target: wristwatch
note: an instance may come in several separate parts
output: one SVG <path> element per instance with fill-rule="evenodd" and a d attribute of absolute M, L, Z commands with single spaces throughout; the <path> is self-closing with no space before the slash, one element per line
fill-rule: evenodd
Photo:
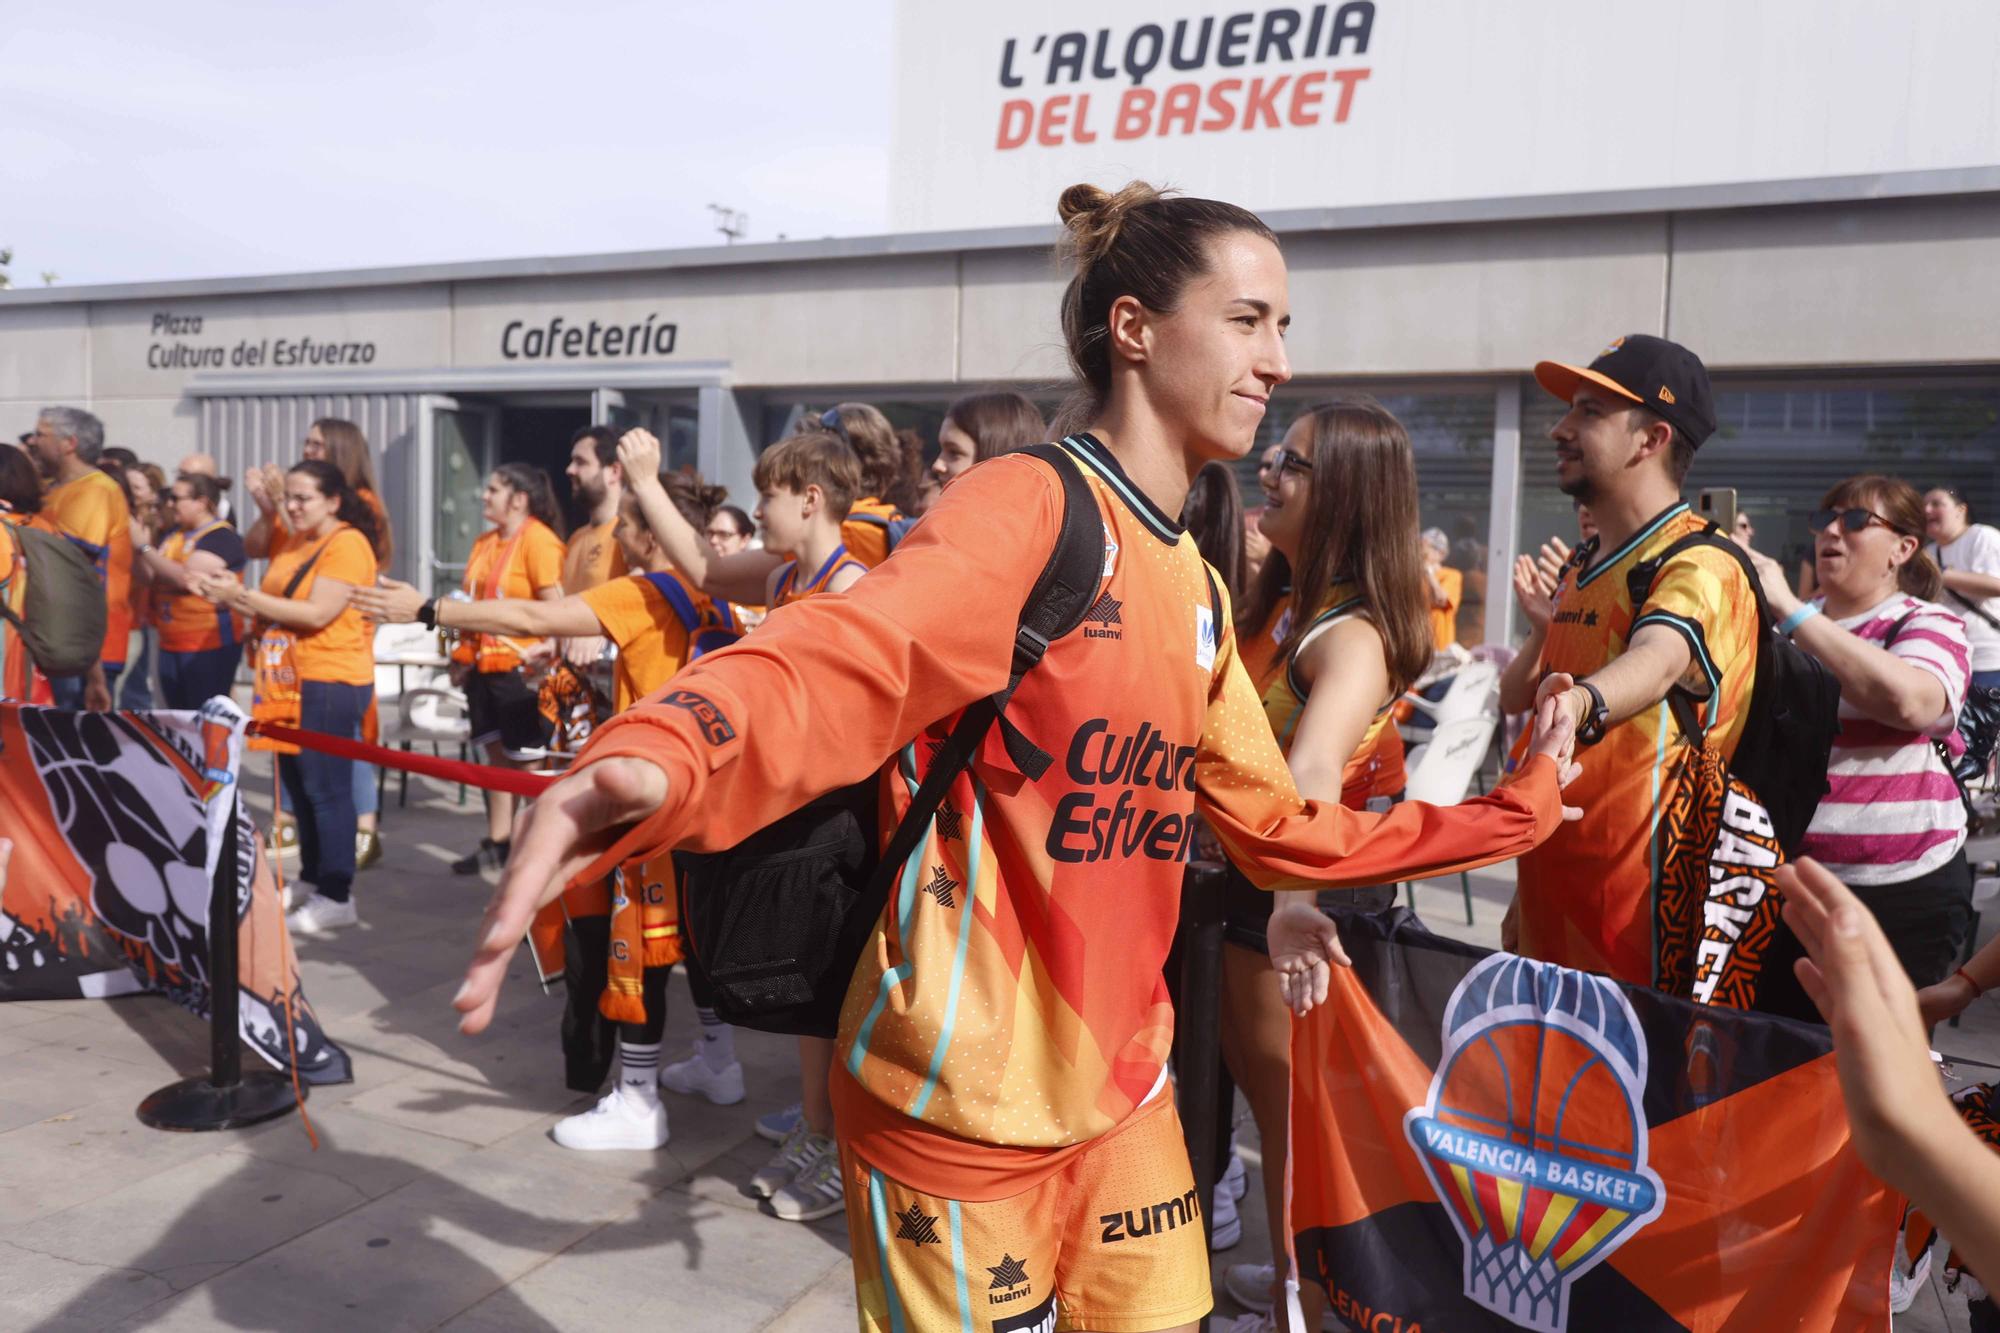
<path fill-rule="evenodd" d="M 1576 686 L 1588 693 L 1592 705 L 1578 726 L 1576 736 L 1578 743 L 1586 745 L 1594 745 L 1603 739 L 1608 720 L 1608 709 L 1600 690 L 1588 681 L 1579 681 Z"/>
<path fill-rule="evenodd" d="M 437 598 L 431 598 L 424 601 L 418 609 L 416 616 L 417 622 L 427 628 L 437 629 Z"/>

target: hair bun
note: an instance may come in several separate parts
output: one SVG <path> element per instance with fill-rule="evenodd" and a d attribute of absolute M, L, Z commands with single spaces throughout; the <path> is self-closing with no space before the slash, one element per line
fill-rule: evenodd
<path fill-rule="evenodd" d="M 1128 215 L 1137 208 L 1161 199 L 1161 193 L 1146 182 L 1134 180 L 1112 194 L 1093 184 L 1079 183 L 1066 188 L 1058 198 L 1058 214 L 1066 228 L 1078 263 L 1086 267 L 1111 249 Z"/>

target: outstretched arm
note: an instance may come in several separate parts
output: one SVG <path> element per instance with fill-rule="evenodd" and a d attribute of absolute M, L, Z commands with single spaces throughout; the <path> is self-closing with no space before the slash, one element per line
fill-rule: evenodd
<path fill-rule="evenodd" d="M 545 589 L 537 599 L 438 600 L 435 609 L 437 627 L 517 637 L 540 637 L 602 633 L 602 626 L 583 598 L 575 596 L 563 597 L 558 589 Z M 419 589 L 384 576 L 374 588 L 355 588 L 352 601 L 368 618 L 385 623 L 413 623 L 425 599 Z"/>
<path fill-rule="evenodd" d="M 677 511 L 659 479 L 660 450 L 657 438 L 641 428 L 622 435 L 618 448 L 622 471 L 649 528 L 674 566 L 712 598 L 748 604 L 758 603 L 771 572 L 784 563 L 781 554 L 759 549 L 723 556 Z"/>

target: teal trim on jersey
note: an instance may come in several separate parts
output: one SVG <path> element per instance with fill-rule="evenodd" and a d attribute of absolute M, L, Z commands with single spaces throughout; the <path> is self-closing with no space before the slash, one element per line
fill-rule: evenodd
<path fill-rule="evenodd" d="M 1658 947 L 1656 906 L 1663 868 L 1663 851 L 1660 838 L 1661 808 L 1660 801 L 1663 771 L 1666 757 L 1666 729 L 1671 720 L 1671 708 L 1663 698 L 1658 704 L 1656 754 L 1651 773 L 1651 825 L 1649 836 L 1651 859 L 1651 891 L 1649 895 L 1648 930 L 1652 942 L 1651 957 L 1648 963 L 1651 984 L 1657 985 L 1659 978 L 1657 970 Z"/>
<path fill-rule="evenodd" d="M 1159 539 L 1169 545 L 1177 545 L 1185 530 L 1165 522 L 1156 507 L 1125 479 L 1105 450 L 1094 438 L 1087 435 L 1071 435 L 1061 442 L 1084 467 L 1110 487 Z"/>
<path fill-rule="evenodd" d="M 877 1266 L 881 1276 L 892 1333 L 904 1333 L 907 1327 L 891 1271 L 886 1203 L 880 1171 L 869 1168 L 869 1211 L 877 1252 Z"/>
<path fill-rule="evenodd" d="M 909 1110 L 912 1116 L 921 1117 L 938 1084 L 942 1065 L 953 1036 L 968 956 L 982 853 L 984 792 L 974 776 L 971 824 L 967 834 L 967 868 L 958 934 L 941 1029 L 921 1092 Z"/>
<path fill-rule="evenodd" d="M 874 1027 L 886 1006 L 887 997 L 892 987 L 908 980 L 913 970 L 906 951 L 905 962 L 885 971 L 878 984 L 878 993 L 860 1027 L 848 1058 L 849 1071 L 859 1078 L 871 1042 Z M 928 836 L 920 841 L 907 860 L 898 884 L 896 905 L 899 933 L 906 931 L 916 892 L 915 886 L 922 853 L 928 842 Z M 918 785 L 915 776 L 915 741 L 904 749 L 898 768 L 914 798 Z M 935 831 L 935 817 L 931 822 L 931 834 Z"/>
<path fill-rule="evenodd" d="M 1654 611 L 1634 622 L 1631 633 L 1635 634 L 1642 626 L 1653 623 L 1663 624 L 1680 634 L 1687 642 L 1709 683 L 1706 726 L 1713 727 L 1719 715 L 1721 676 L 1706 647 L 1700 624 L 1690 619 L 1662 611 Z M 1691 744 L 1697 738 L 1689 737 Z"/>
<path fill-rule="evenodd" d="M 1604 572 L 1613 568 L 1674 518 L 1689 511 L 1686 501 L 1679 501 L 1643 527 L 1639 532 L 1629 539 L 1612 555 L 1593 561 L 1589 569 L 1580 573 L 1575 581 L 1578 588 L 1585 586 Z"/>
<path fill-rule="evenodd" d="M 975 1333 L 968 1283 L 967 1268 L 965 1264 L 961 1204 L 955 1200 L 948 1200 L 947 1204 L 952 1250 L 952 1258 L 959 1311 L 961 1333 Z"/>

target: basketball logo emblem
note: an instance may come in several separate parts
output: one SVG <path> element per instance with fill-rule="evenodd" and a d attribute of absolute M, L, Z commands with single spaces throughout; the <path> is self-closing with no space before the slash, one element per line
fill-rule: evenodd
<path fill-rule="evenodd" d="M 1518 1326 L 1548 1333 L 1565 1333 L 1570 1285 L 1659 1216 L 1666 1198 L 1662 1181 L 1647 1164 L 1647 1131 L 1643 1103 L 1648 1058 L 1644 1035 L 1622 990 L 1607 979 L 1502 953 L 1486 958 L 1460 981 L 1446 1007 L 1443 1052 L 1431 1082 L 1427 1104 L 1407 1112 L 1403 1128 L 1463 1243 L 1465 1296 Z"/>

